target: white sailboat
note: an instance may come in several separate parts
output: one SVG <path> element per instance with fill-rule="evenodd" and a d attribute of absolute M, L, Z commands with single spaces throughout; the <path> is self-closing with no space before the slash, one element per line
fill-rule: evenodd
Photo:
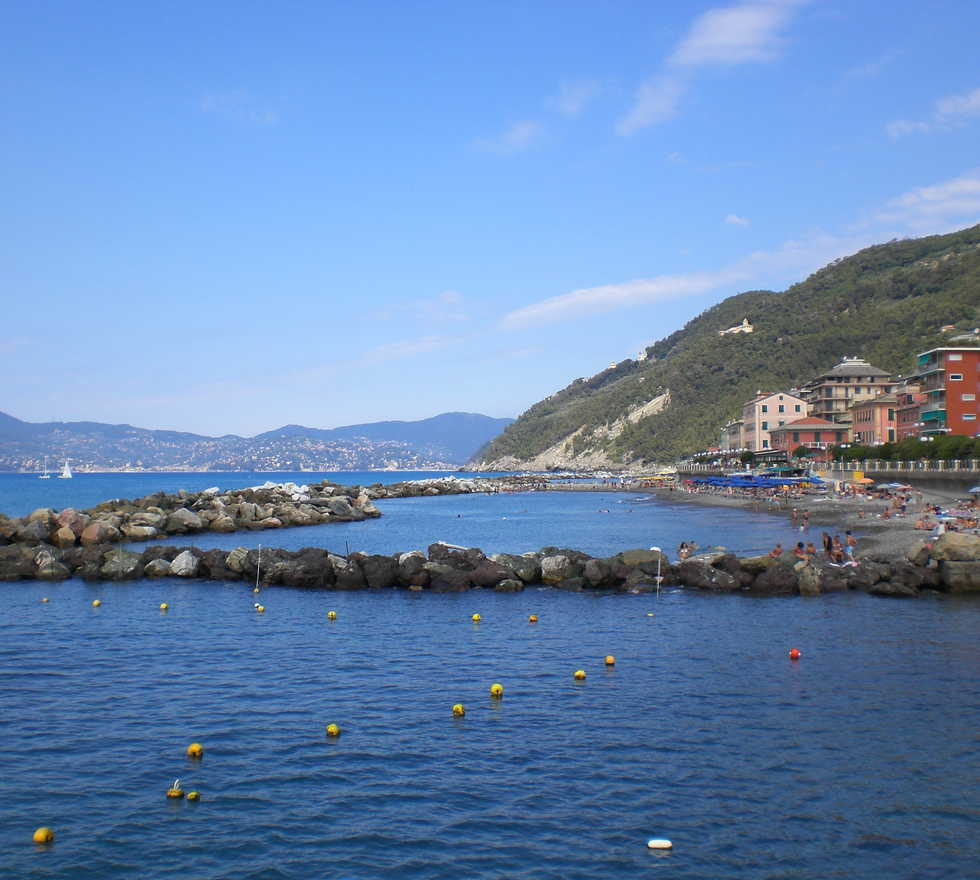
<path fill-rule="evenodd" d="M 44 460 L 43 471 L 41 475 L 39 475 L 38 479 L 50 479 L 50 474 L 48 473 L 47 462 L 47 458 L 45 455 Z"/>
<path fill-rule="evenodd" d="M 71 479 L 73 476 L 69 466 L 69 461 L 66 457 L 62 471 L 59 475 L 59 479 Z"/>

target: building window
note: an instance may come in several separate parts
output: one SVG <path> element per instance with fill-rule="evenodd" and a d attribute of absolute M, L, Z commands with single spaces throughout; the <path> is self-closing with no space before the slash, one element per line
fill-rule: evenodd
<path fill-rule="evenodd" d="M 963 373 L 950 373 L 948 377 L 950 381 L 962 381 L 963 377 Z"/>
<path fill-rule="evenodd" d="M 948 361 L 958 361 L 962 360 L 962 353 L 948 353 Z"/>
<path fill-rule="evenodd" d="M 889 428 L 887 432 L 888 434 L 888 442 L 895 442 L 895 429 Z"/>
<path fill-rule="evenodd" d="M 799 403 L 794 406 L 794 411 L 798 414 L 801 410 Z"/>
<path fill-rule="evenodd" d="M 863 393 L 862 392 L 862 390 L 860 386 L 856 386 L 854 390 L 855 395 Z"/>
<path fill-rule="evenodd" d="M 778 404 L 778 412 L 782 414 L 785 410 L 785 409 L 784 405 L 780 404 L 779 406 Z"/>
<path fill-rule="evenodd" d="M 820 442 L 821 440 L 821 432 L 819 431 L 815 431 L 814 434 L 814 441 L 816 442 Z"/>
<path fill-rule="evenodd" d="M 961 395 L 961 399 L 964 401 L 976 401 L 976 395 L 972 393 L 966 393 Z"/>
<path fill-rule="evenodd" d="M 761 412 L 766 413 L 768 412 L 768 406 L 766 405 L 762 405 L 761 408 Z"/>
<path fill-rule="evenodd" d="M 769 447 L 769 441 L 767 440 L 763 440 L 762 447 L 764 449 L 768 449 Z"/>
<path fill-rule="evenodd" d="M 768 430 L 768 422 L 766 421 L 762 421 L 761 426 L 761 430 L 766 431 L 764 430 Z"/>
<path fill-rule="evenodd" d="M 838 431 L 834 433 L 836 437 L 836 442 L 841 443 L 844 439 L 844 435 L 842 431 Z"/>
<path fill-rule="evenodd" d="M 794 443 L 799 443 L 800 441 L 800 436 L 799 432 L 795 431 L 793 432 L 792 433 L 792 439 Z"/>
<path fill-rule="evenodd" d="M 895 419 L 895 410 L 893 409 L 888 409 L 888 413 L 887 417 L 889 421 L 894 421 Z"/>
<path fill-rule="evenodd" d="M 976 420 L 976 414 L 972 413 L 967 413 L 962 416 L 963 420 Z"/>

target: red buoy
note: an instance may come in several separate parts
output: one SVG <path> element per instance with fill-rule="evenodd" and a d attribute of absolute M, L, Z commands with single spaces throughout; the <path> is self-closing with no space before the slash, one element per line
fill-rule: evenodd
<path fill-rule="evenodd" d="M 789 651 L 789 655 L 790 659 L 795 661 L 799 659 L 801 655 L 799 649 L 794 648 Z"/>

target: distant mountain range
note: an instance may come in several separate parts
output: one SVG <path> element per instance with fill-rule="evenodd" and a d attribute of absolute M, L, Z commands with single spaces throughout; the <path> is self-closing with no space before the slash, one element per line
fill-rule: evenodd
<path fill-rule="evenodd" d="M 249 438 L 232 435 L 209 437 L 185 432 L 153 430 L 94 422 L 64 422 L 30 423 L 0 412 L 0 472 L 41 471 L 46 456 L 49 470 L 59 470 L 64 459 L 69 458 L 75 471 L 157 470 L 218 471 L 299 471 L 396 469 L 403 470 L 455 468 L 467 462 L 514 420 L 462 412 L 446 413 L 418 421 L 387 421 L 325 429 L 290 425 Z"/>

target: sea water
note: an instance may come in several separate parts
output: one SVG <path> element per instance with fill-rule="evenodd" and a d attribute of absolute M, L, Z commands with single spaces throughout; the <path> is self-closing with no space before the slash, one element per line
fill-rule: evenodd
<path fill-rule="evenodd" d="M 313 591 L 280 587 L 263 589 L 261 615 L 248 585 L 166 579 L 135 583 L 1 583 L 0 652 L 0 877 L 91 878 L 302 878 L 967 877 L 980 860 L 980 754 L 975 733 L 980 725 L 980 603 L 946 598 L 897 603 L 860 594 L 764 599 L 669 590 L 657 596 L 569 594 L 542 588 L 516 594 Z M 481 508 L 486 530 L 509 498 L 524 509 L 581 499 L 581 512 L 564 521 L 543 510 L 532 543 L 571 544 L 613 519 L 625 530 L 639 512 L 656 535 L 653 503 L 613 514 L 615 496 L 533 493 L 523 496 L 410 499 L 387 503 L 383 519 L 356 525 L 366 531 L 405 528 L 413 546 L 425 546 L 431 533 L 411 535 L 411 520 L 433 516 L 447 538 Z M 679 505 L 686 513 L 685 533 L 730 511 Z M 168 801 L 164 793 L 175 778 L 203 795 L 200 802 Z M 42 824 L 55 829 L 54 845 L 35 847 L 30 834 Z M 669 853 L 646 850 L 650 836 L 674 841 Z M 194 740 L 206 749 L 200 763 L 184 757 Z M 505 686 L 503 701 L 488 696 L 493 681 Z M 343 729 L 337 740 L 324 736 L 329 722 Z M 464 703 L 466 717 L 453 719 L 451 705 Z"/>

